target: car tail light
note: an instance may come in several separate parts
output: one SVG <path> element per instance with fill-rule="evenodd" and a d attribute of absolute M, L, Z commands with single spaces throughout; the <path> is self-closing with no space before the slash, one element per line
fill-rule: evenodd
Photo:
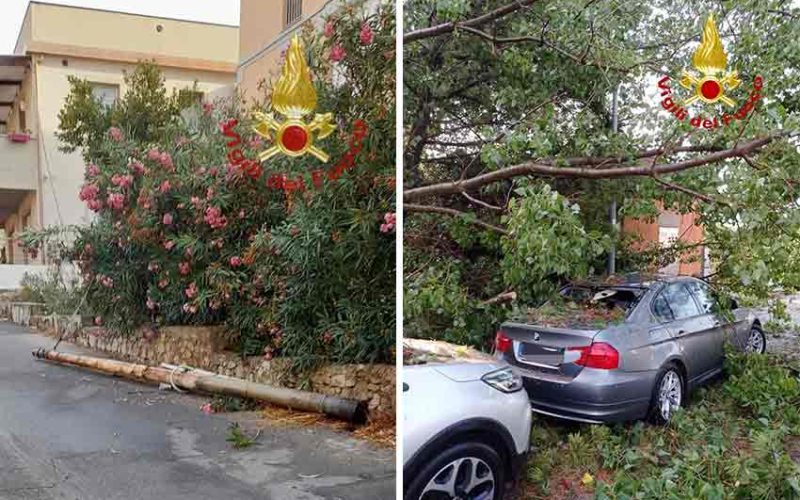
<path fill-rule="evenodd" d="M 503 330 L 499 330 L 496 334 L 495 341 L 495 348 L 497 352 L 505 353 L 511 348 L 512 344 L 512 340 L 504 334 Z"/>
<path fill-rule="evenodd" d="M 591 368 L 604 369 L 617 369 L 619 366 L 619 353 L 614 347 L 607 343 L 601 342 L 595 342 L 588 346 L 570 347 L 568 351 L 578 351 L 580 355 L 579 359 L 574 363 L 579 365 Z"/>

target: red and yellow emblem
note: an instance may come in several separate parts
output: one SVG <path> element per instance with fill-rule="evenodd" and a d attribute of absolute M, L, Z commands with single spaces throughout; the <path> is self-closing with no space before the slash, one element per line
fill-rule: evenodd
<path fill-rule="evenodd" d="M 715 24 L 713 14 L 708 17 L 703 30 L 701 43 L 693 55 L 692 61 L 694 68 L 699 71 L 700 75 L 684 70 L 679 84 L 685 88 L 694 91 L 694 95 L 685 100 L 684 105 L 690 104 L 698 99 L 706 103 L 712 104 L 718 101 L 732 107 L 737 103 L 725 94 L 725 92 L 736 88 L 741 84 L 736 71 L 726 72 L 727 58 Z"/>
<path fill-rule="evenodd" d="M 328 162 L 329 155 L 314 145 L 315 140 L 322 139 L 328 136 L 335 130 L 332 113 L 315 114 L 309 123 L 305 118 L 316 110 L 317 102 L 317 93 L 311 81 L 310 72 L 299 37 L 295 35 L 287 52 L 281 76 L 273 89 L 272 100 L 273 110 L 284 117 L 281 121 L 271 113 L 255 112 L 254 117 L 258 123 L 254 128 L 255 132 L 273 143 L 272 147 L 260 153 L 258 158 L 262 162 L 280 153 L 293 157 L 299 157 L 309 153 L 323 162 Z"/>

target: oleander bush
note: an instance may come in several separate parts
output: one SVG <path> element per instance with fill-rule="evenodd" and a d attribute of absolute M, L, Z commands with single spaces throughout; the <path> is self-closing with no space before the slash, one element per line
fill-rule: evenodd
<path fill-rule="evenodd" d="M 105 108 L 92 97 L 88 82 L 71 79 L 71 92 L 60 115 L 59 137 L 65 150 L 80 150 L 87 163 L 84 183 L 78 195 L 96 215 L 91 225 L 75 228 L 64 253 L 81 268 L 87 304 L 97 323 L 128 334 L 145 325 L 152 334 L 161 325 L 226 325 L 235 344 L 246 355 L 292 356 L 301 367 L 320 362 L 378 362 L 391 360 L 395 326 L 394 155 L 394 14 L 388 4 L 371 13 L 356 1 L 333 13 L 322 27 L 304 26 L 302 36 L 318 96 L 317 112 L 333 112 L 338 130 L 316 144 L 332 156 L 327 165 L 309 155 L 299 158 L 273 157 L 259 166 L 228 156 L 235 149 L 250 161 L 271 145 L 254 131 L 253 110 L 271 112 L 266 85 L 264 94 L 197 104 L 190 99 L 196 88 L 170 94 L 157 67 L 143 62 L 125 78 L 127 91 L 113 108 Z M 21 238 L 33 253 L 46 241 L 48 230 Z M 348 154 L 353 158 L 352 166 L 337 167 Z M 367 127 L 363 139 L 357 136 L 362 123 Z"/>

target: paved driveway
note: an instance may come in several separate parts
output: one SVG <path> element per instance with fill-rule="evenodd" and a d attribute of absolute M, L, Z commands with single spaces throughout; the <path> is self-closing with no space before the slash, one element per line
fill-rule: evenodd
<path fill-rule="evenodd" d="M 324 428 L 264 428 L 255 447 L 236 452 L 225 441 L 229 420 L 224 416 L 204 416 L 198 409 L 205 399 L 159 391 L 153 386 L 143 385 L 33 359 L 30 352 L 40 347 L 51 348 L 53 340 L 15 325 L 0 322 L 0 500 L 89 500 L 156 499 L 160 500 L 247 499 L 302 500 L 333 499 L 394 499 L 394 451 L 378 448 Z M 62 343 L 63 351 L 89 353 L 82 349 Z"/>

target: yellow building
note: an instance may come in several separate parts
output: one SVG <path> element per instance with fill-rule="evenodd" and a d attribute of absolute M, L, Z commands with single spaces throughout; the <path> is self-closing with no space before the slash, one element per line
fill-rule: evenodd
<path fill-rule="evenodd" d="M 0 264 L 28 264 L 28 260 L 11 241 L 24 228 L 89 222 L 92 214 L 78 198 L 85 167 L 79 153 L 67 154 L 58 151 L 58 142 L 54 134 L 58 125 L 58 113 L 69 90 L 68 76 L 72 75 L 93 82 L 96 96 L 109 104 L 124 93 L 123 72 L 132 70 L 137 62 L 143 60 L 154 60 L 163 70 L 167 87 L 173 89 L 192 87 L 195 83 L 206 99 L 232 95 L 239 56 L 239 32 L 238 27 L 161 18 L 84 8 L 54 5 L 33 1 L 29 4 L 18 38 L 14 56 L 0 56 L 0 228 L 4 228 L 7 243 L 0 256 Z M 19 270 L 9 271 L 5 265 L 0 274 L 0 289 L 9 288 L 2 277 L 4 271 L 17 275 Z"/>

